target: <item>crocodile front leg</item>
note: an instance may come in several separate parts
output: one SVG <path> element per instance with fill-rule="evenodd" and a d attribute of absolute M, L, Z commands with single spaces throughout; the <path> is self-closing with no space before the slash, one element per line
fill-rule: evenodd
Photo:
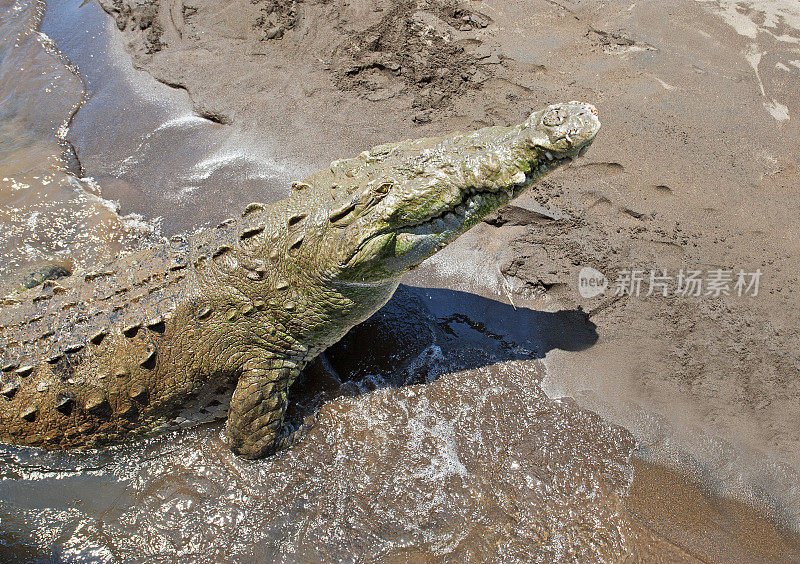
<path fill-rule="evenodd" d="M 239 380 L 231 400 L 226 428 L 226 435 L 229 446 L 234 453 L 245 458 L 254 459 L 262 458 L 290 445 L 297 436 L 280 437 L 288 401 L 288 389 L 300 372 L 302 365 L 286 360 L 272 360 L 261 366 L 245 369 Z"/>

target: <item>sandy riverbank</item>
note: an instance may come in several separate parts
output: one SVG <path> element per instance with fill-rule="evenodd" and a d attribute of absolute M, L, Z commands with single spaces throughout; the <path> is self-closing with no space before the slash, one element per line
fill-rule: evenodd
<path fill-rule="evenodd" d="M 794 328 L 800 307 L 796 289 L 798 188 L 798 94 L 791 87 L 800 74 L 791 6 L 780 3 L 730 11 L 727 3 L 591 2 L 267 2 L 165 2 L 105 2 L 129 44 L 135 63 L 166 84 L 187 90 L 197 113 L 217 123 L 254 131 L 269 128 L 285 158 L 307 164 L 307 172 L 381 142 L 516 121 L 549 101 L 581 98 L 598 105 L 605 128 L 586 160 L 553 179 L 563 194 L 551 202 L 538 202 L 534 193 L 462 238 L 409 281 L 441 284 L 548 311 L 582 306 L 597 326 L 598 343 L 582 351 L 549 351 L 545 386 L 550 395 L 567 395 L 635 433 L 645 460 L 666 464 L 715 492 L 751 502 L 793 528 L 800 524 L 796 469 L 800 466 L 800 361 Z M 758 296 L 662 296 L 584 299 L 577 293 L 577 272 L 589 265 L 614 278 L 620 269 L 763 270 Z M 183 209 L 150 198 L 137 200 L 135 213 L 165 216 L 165 225 L 179 231 L 197 226 Z M 675 485 L 663 470 L 642 463 L 643 484 Z M 233 198 L 230 209 L 213 209 L 202 221 L 222 219 L 237 209 Z M 634 487 L 631 508 L 649 498 Z M 694 554 L 718 558 L 694 544 Z"/>

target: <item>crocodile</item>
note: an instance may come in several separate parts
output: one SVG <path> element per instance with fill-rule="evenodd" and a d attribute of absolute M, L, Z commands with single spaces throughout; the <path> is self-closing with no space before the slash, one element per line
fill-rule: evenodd
<path fill-rule="evenodd" d="M 0 298 L 0 442 L 50 449 L 93 449 L 210 420 L 227 418 L 223 437 L 234 454 L 255 460 L 291 445 L 300 431 L 288 432 L 284 424 L 289 388 L 306 364 L 383 306 L 398 287 L 400 277 L 555 169 L 586 152 L 600 126 L 595 107 L 578 101 L 547 106 L 518 125 L 488 127 L 472 132 L 383 144 L 292 184 L 291 196 L 272 204 L 250 203 L 239 216 L 191 235 L 171 237 L 161 245 L 125 255 L 96 270 L 44 281 L 35 287 Z"/>

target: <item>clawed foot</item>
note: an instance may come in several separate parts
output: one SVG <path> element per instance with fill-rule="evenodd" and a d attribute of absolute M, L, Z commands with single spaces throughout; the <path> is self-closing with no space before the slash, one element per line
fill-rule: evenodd
<path fill-rule="evenodd" d="M 279 436 L 270 441 L 262 439 L 260 443 L 245 441 L 241 441 L 237 444 L 231 444 L 229 436 L 226 436 L 226 442 L 228 442 L 232 452 L 238 456 L 251 460 L 255 460 L 271 456 L 280 452 L 288 449 L 301 440 L 316 422 L 316 417 L 312 415 L 306 417 L 300 427 L 293 431 Z"/>
<path fill-rule="evenodd" d="M 300 426 L 295 430 L 283 436 L 276 440 L 275 453 L 289 448 L 302 439 L 315 424 L 317 419 L 316 414 L 310 414 L 304 418 Z"/>

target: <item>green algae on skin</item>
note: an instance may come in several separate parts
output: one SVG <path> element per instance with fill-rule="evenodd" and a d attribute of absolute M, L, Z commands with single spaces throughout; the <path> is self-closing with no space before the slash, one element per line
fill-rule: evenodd
<path fill-rule="evenodd" d="M 227 415 L 226 438 L 233 452 L 247 458 L 262 458 L 291 443 L 297 435 L 281 436 L 290 386 L 310 361 L 385 304 L 397 288 L 401 276 L 551 172 L 585 152 L 600 127 L 593 105 L 574 102 L 547 107 L 519 125 L 383 145 L 350 160 L 338 161 L 296 185 L 291 197 L 271 205 L 251 203 L 240 216 L 189 237 L 173 237 L 168 243 L 122 257 L 92 272 L 51 280 L 0 302 L 0 359 L 2 379 L 0 406 L 0 441 L 46 448 L 91 448 Z"/>

